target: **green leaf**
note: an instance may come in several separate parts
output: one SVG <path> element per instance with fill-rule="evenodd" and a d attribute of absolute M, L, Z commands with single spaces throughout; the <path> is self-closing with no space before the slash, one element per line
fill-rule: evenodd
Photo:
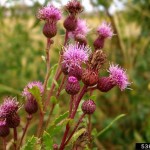
<path fill-rule="evenodd" d="M 50 88 L 52 84 L 52 82 L 55 82 L 54 79 L 54 77 L 56 73 L 56 71 L 58 64 L 55 64 L 52 68 L 51 66 L 50 74 L 48 82 L 48 88 Z M 58 82 L 56 82 L 56 83 L 57 83 Z"/>
<path fill-rule="evenodd" d="M 68 144 L 68 145 L 72 144 L 77 140 L 79 136 L 83 134 L 86 130 L 87 129 L 83 128 L 74 133 Z"/>
<path fill-rule="evenodd" d="M 69 111 L 65 112 L 65 113 L 61 115 L 57 118 L 56 119 L 54 122 L 56 124 L 60 123 L 63 119 L 67 118 L 69 114 Z"/>
<path fill-rule="evenodd" d="M 38 143 L 38 138 L 33 136 L 27 141 L 27 143 L 20 149 L 23 150 L 31 150 L 35 149 L 35 144 L 36 146 L 36 150 L 40 150 L 40 145 Z M 38 144 L 38 145 L 37 146 L 37 144 Z"/>
<path fill-rule="evenodd" d="M 53 148 L 53 140 L 49 133 L 48 133 L 45 131 L 44 130 L 43 139 L 44 149 L 47 150 L 52 150 Z"/>
<path fill-rule="evenodd" d="M 48 132 L 51 136 L 52 137 L 53 137 L 61 132 L 63 127 L 67 126 L 65 125 L 72 119 L 65 119 L 62 121 L 57 125 L 53 125 L 49 127 Z"/>
<path fill-rule="evenodd" d="M 112 122 L 101 131 L 96 135 L 99 136 L 101 135 L 106 131 L 117 121 L 121 118 L 125 116 L 125 114 L 120 114 L 122 115 L 117 116 Z"/>
<path fill-rule="evenodd" d="M 57 104 L 58 101 L 56 97 L 55 96 L 51 96 L 51 99 L 50 100 L 52 104 Z"/>
<path fill-rule="evenodd" d="M 28 89 L 28 90 L 35 98 L 39 106 L 41 111 L 43 112 L 43 106 L 41 94 L 39 88 L 36 86 L 32 87 L 34 88 Z"/>

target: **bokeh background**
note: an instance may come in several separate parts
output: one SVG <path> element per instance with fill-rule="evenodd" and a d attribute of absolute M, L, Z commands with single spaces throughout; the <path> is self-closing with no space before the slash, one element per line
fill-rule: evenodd
<path fill-rule="evenodd" d="M 131 87 L 132 91 L 128 89 L 122 93 L 118 88 L 115 88 L 108 93 L 101 93 L 98 91 L 94 92 L 97 105 L 97 109 L 92 119 L 93 127 L 100 131 L 110 123 L 114 118 L 120 114 L 127 114 L 99 137 L 94 144 L 98 149 L 121 150 L 133 150 L 136 142 L 150 142 L 150 0 L 83 0 L 82 2 L 85 7 L 84 11 L 80 16 L 81 18 L 86 19 L 91 30 L 87 37 L 91 48 L 93 41 L 96 37 L 96 27 L 104 20 L 110 22 L 116 35 L 113 38 L 106 41 L 104 49 L 108 56 L 108 61 L 117 63 L 127 69 L 129 79 L 132 83 Z M 21 102 L 22 100 L 20 95 L 23 88 L 28 82 L 38 80 L 43 81 L 46 70 L 44 61 L 42 59 L 45 53 L 44 52 L 46 40 L 42 33 L 43 22 L 39 22 L 36 18 L 37 10 L 42 6 L 50 2 L 62 8 L 63 4 L 67 2 L 67 0 L 56 0 L 51 1 L 47 0 L 43 1 L 31 0 L 0 0 L 0 102 L 4 96 L 16 96 Z M 58 60 L 59 51 L 63 43 L 64 35 L 65 31 L 62 25 L 65 16 L 64 12 L 64 17 L 58 24 L 58 34 L 54 39 L 54 43 L 51 49 L 51 59 L 52 67 Z M 63 110 L 56 111 L 58 113 L 68 109 L 66 103 L 65 94 L 61 96 Z M 107 71 L 101 70 L 102 73 Z"/>

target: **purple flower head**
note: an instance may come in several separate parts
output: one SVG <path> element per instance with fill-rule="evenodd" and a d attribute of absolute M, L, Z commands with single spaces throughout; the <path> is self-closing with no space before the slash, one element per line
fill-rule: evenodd
<path fill-rule="evenodd" d="M 89 47 L 82 45 L 76 44 L 72 45 L 74 44 L 71 44 L 67 45 L 65 48 L 64 46 L 63 62 L 68 68 L 69 71 L 72 67 L 77 66 L 80 68 L 81 68 L 81 63 L 86 63 L 84 62 L 88 61 L 89 53 L 90 55 L 91 49 Z"/>
<path fill-rule="evenodd" d="M 110 76 L 112 80 L 114 83 L 114 84 L 118 85 L 122 92 L 125 88 L 128 88 L 126 87 L 130 85 L 130 84 L 127 77 L 126 71 L 117 65 L 115 65 L 111 64 L 108 71 L 110 74 Z"/>
<path fill-rule="evenodd" d="M 24 89 L 22 93 L 23 96 L 27 97 L 31 96 L 31 93 L 27 90 L 30 89 L 36 86 L 37 87 L 39 88 L 41 95 L 44 91 L 44 89 L 42 83 L 38 81 L 34 81 L 29 83 L 28 84 Z"/>
<path fill-rule="evenodd" d="M 77 78 L 73 76 L 71 76 L 68 78 L 68 82 L 73 83 L 74 83 L 78 82 Z"/>
<path fill-rule="evenodd" d="M 53 6 L 54 5 L 49 5 L 47 6 L 42 8 L 38 11 L 37 16 L 38 19 L 43 20 L 49 21 L 49 20 L 53 21 L 57 21 L 61 19 L 61 14 L 60 10 Z"/>
<path fill-rule="evenodd" d="M 113 36 L 113 32 L 110 24 L 109 24 L 105 22 L 104 22 L 98 27 L 97 31 L 100 35 L 101 36 L 105 38 L 111 38 Z"/>
<path fill-rule="evenodd" d="M 89 31 L 89 29 L 85 20 L 79 19 L 78 18 L 76 30 L 72 32 L 69 33 L 69 36 L 72 37 L 73 37 L 79 34 L 86 36 Z"/>
<path fill-rule="evenodd" d="M 4 101 L 0 107 L 0 117 L 4 118 L 13 114 L 16 112 L 17 112 L 17 111 L 19 107 L 19 102 L 17 102 L 16 98 L 7 97 L 9 98 L 5 98 Z"/>

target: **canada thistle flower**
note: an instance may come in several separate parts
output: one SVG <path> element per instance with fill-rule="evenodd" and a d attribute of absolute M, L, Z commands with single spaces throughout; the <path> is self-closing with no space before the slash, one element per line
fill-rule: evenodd
<path fill-rule="evenodd" d="M 60 10 L 52 5 L 47 5 L 49 6 L 46 6 L 40 9 L 39 10 L 37 14 L 37 18 L 41 20 L 50 21 L 54 21 L 55 22 L 61 19 L 61 14 Z"/>
<path fill-rule="evenodd" d="M 105 22 L 104 22 L 98 27 L 97 31 L 99 35 L 105 38 L 111 38 L 113 36 L 113 32 L 110 24 L 109 24 Z"/>
<path fill-rule="evenodd" d="M 19 108 L 19 104 L 16 99 L 17 98 L 13 98 L 10 97 L 6 98 L 5 97 L 4 101 L 0 107 L 0 116 L 1 118 L 5 118 L 15 113 L 16 113 Z"/>
<path fill-rule="evenodd" d="M 75 30 L 76 31 L 70 32 L 69 33 L 69 37 L 72 38 L 73 38 L 77 35 L 81 35 L 86 36 L 89 31 L 89 29 L 85 20 L 79 19 L 77 21 L 77 26 Z"/>
<path fill-rule="evenodd" d="M 118 85 L 122 92 L 125 88 L 128 88 L 126 87 L 130 85 L 130 84 L 127 77 L 126 71 L 117 65 L 115 65 L 111 64 L 108 71 L 110 73 L 110 77 L 114 83 L 114 84 Z"/>
<path fill-rule="evenodd" d="M 39 88 L 41 95 L 44 91 L 44 89 L 42 83 L 38 81 L 34 81 L 29 83 L 28 84 L 24 89 L 22 93 L 23 96 L 26 97 L 30 97 L 31 95 L 31 94 L 28 90 L 33 88 L 34 87 L 38 87 L 38 90 Z"/>
<path fill-rule="evenodd" d="M 82 45 L 76 44 L 72 45 L 74 44 L 70 44 L 65 47 L 64 48 L 63 60 L 62 64 L 63 62 L 67 67 L 69 71 L 72 67 L 77 66 L 80 68 L 81 68 L 81 63 L 86 63 L 84 62 L 88 61 L 89 53 L 90 55 L 91 49 L 89 47 Z"/>

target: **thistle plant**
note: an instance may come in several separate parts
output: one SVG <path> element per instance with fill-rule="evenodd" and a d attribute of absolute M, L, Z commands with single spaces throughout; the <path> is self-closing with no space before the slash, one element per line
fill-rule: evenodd
<path fill-rule="evenodd" d="M 87 141 L 84 147 L 92 148 L 91 121 L 92 114 L 96 111 L 96 101 L 92 100 L 91 98 L 85 99 L 85 95 L 90 92 L 90 96 L 94 92 L 92 91 L 97 90 L 101 92 L 108 92 L 117 85 L 121 91 L 125 90 L 130 84 L 127 77 L 126 71 L 117 65 L 110 63 L 110 67 L 105 70 L 110 74 L 107 76 L 101 76 L 101 71 L 107 61 L 107 54 L 103 49 L 107 38 L 112 38 L 114 34 L 111 25 L 108 23 L 104 22 L 96 29 L 97 33 L 97 38 L 93 42 L 93 50 L 88 44 L 88 40 L 86 36 L 90 30 L 89 29 L 86 21 L 80 18 L 80 14 L 83 10 L 83 7 L 79 1 L 75 0 L 70 0 L 64 8 L 68 15 L 64 20 L 63 24 L 65 31 L 64 42 L 63 46 L 59 46 L 60 54 L 56 71 L 51 64 L 51 56 L 50 54 L 51 46 L 55 41 L 55 36 L 58 30 L 57 23 L 62 17 L 62 12 L 54 6 L 50 4 L 38 10 L 37 17 L 39 20 L 44 21 L 43 32 L 43 37 L 46 41 L 45 56 L 46 68 L 45 77 L 42 82 L 38 81 L 29 82 L 22 91 L 22 98 L 24 99 L 24 103 L 19 104 L 16 98 L 6 97 L 0 107 L 0 135 L 3 140 L 3 149 L 5 150 L 7 145 L 6 141 L 12 127 L 14 134 L 13 136 L 14 140 L 14 150 L 26 149 L 31 146 L 34 150 L 37 143 L 39 149 L 46 149 L 63 150 L 68 147 L 71 149 L 78 149 L 77 140 L 86 132 L 88 136 Z M 58 100 L 64 101 L 60 97 L 60 93 L 64 88 L 67 96 L 68 94 L 71 100 L 67 102 L 69 106 L 65 113 L 54 120 L 50 120 Z M 33 137 L 25 145 L 25 137 L 30 129 L 30 125 L 33 117 L 37 122 L 37 131 Z M 18 134 L 17 126 L 20 126 L 21 119 L 22 119 L 18 112 L 20 109 L 25 111 L 27 115 L 26 124 L 23 128 L 22 134 Z M 48 80 L 53 80 L 49 89 L 48 87 Z M 55 135 L 59 133 L 59 140 L 56 140 Z M 50 79 L 52 72 L 55 72 L 53 79 Z M 80 128 L 84 121 L 85 126 L 84 129 Z M 88 117 L 88 123 L 83 119 Z"/>

